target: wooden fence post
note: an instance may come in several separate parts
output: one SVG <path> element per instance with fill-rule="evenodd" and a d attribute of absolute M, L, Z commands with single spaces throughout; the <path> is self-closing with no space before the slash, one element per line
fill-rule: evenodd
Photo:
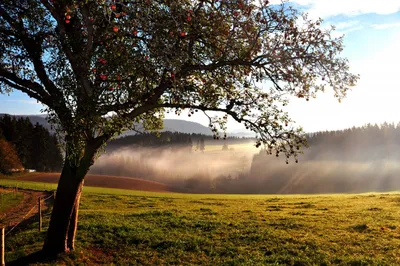
<path fill-rule="evenodd" d="M 41 197 L 39 197 L 38 200 L 38 207 L 39 223 L 39 232 L 41 232 L 42 228 L 42 220 L 41 205 Z"/>
<path fill-rule="evenodd" d="M 5 266 L 5 258 L 4 260 L 5 254 L 5 228 L 3 228 L 5 227 L 1 228 L 0 233 L 0 239 L 1 243 L 0 250 L 1 262 L 1 266 Z"/>

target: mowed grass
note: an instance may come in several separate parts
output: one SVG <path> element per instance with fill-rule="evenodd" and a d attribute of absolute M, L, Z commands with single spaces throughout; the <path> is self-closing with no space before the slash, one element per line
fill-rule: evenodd
<path fill-rule="evenodd" d="M 38 265 L 400 265 L 400 193 L 345 195 L 296 195 L 292 196 L 270 195 L 195 195 L 185 194 L 138 192 L 133 191 L 86 188 L 82 196 L 77 241 L 77 251 L 53 261 L 38 263 Z M 46 232 L 37 233 L 37 225 L 32 223 L 31 227 L 6 237 L 6 261 L 10 262 L 40 249 Z M 48 225 L 49 215 L 44 214 L 44 227 Z"/>

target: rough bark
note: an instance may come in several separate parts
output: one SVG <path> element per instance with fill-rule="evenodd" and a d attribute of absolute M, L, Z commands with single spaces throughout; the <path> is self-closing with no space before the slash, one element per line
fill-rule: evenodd
<path fill-rule="evenodd" d="M 68 231 L 67 242 L 67 249 L 71 251 L 74 250 L 75 246 L 74 247 L 76 234 L 77 231 L 78 215 L 80 200 L 81 195 L 84 181 L 82 181 L 77 195 L 75 205 L 73 210 L 72 215 L 70 219 L 70 223 Z"/>
<path fill-rule="evenodd" d="M 54 255 L 69 251 L 70 249 L 68 245 L 69 241 L 73 246 L 73 240 L 68 241 L 69 235 L 73 237 L 75 236 L 76 226 L 75 221 L 71 223 L 73 217 L 77 222 L 77 210 L 79 207 L 79 201 L 82 189 L 84 176 L 79 175 L 80 171 L 77 171 L 76 167 L 70 165 L 69 161 L 66 160 L 58 185 L 56 196 L 56 200 L 54 202 L 50 223 L 43 248 L 44 252 L 50 255 Z M 69 234 L 70 229 L 70 225 L 74 227 L 72 230 L 74 233 Z M 75 215 L 73 215 L 76 208 Z"/>
<path fill-rule="evenodd" d="M 109 135 L 87 140 L 82 157 L 76 161 L 70 161 L 68 154 L 68 141 L 74 141 L 66 137 L 67 149 L 65 163 L 59 181 L 48 230 L 44 245 L 42 251 L 49 256 L 58 255 L 56 254 L 67 252 L 74 249 L 74 245 L 77 229 L 79 205 L 85 176 L 89 170 L 90 166 L 94 163 L 95 156 L 98 150 L 109 138 Z"/>

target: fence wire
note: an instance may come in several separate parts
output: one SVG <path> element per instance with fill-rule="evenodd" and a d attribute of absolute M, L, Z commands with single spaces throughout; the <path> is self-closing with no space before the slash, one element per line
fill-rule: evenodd
<path fill-rule="evenodd" d="M 5 237 L 6 236 L 10 233 L 21 223 L 27 218 L 29 214 L 31 214 L 34 210 L 38 209 L 37 203 L 36 205 L 31 208 L 22 218 L 18 223 L 17 223 L 10 229 L 5 233 Z M 41 204 L 48 200 L 49 199 L 54 197 L 54 194 L 42 199 L 41 200 Z M 0 219 L 3 219 L 6 215 L 5 213 Z M 15 192 L 8 192 L 10 193 L 6 193 L 6 194 L 10 194 Z"/>
<path fill-rule="evenodd" d="M 30 211 L 28 211 L 20 221 L 16 224 L 7 232 L 6 232 L 5 236 L 6 236 L 18 226 L 21 222 L 25 220 L 25 219 L 31 212 L 37 208 L 37 206 L 33 206 L 35 207 L 32 207 Z"/>

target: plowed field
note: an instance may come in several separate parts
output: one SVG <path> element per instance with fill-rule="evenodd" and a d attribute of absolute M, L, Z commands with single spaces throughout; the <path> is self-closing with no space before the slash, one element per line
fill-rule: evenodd
<path fill-rule="evenodd" d="M 100 187 L 126 189 L 146 191 L 157 192 L 179 192 L 174 188 L 169 186 L 161 183 L 151 181 L 135 178 L 114 176 L 98 175 L 88 174 L 85 178 L 85 186 Z M 29 176 L 18 178 L 19 180 L 39 182 L 52 183 L 58 183 L 60 173 L 37 173 Z"/>

